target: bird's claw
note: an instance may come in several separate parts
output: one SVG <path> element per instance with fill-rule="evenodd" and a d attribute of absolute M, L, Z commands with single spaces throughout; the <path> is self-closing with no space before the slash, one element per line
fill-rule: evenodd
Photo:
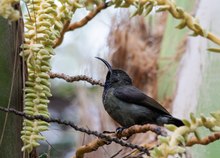
<path fill-rule="evenodd" d="M 121 139 L 126 141 L 127 140 L 131 137 L 129 136 L 125 137 L 122 137 Z"/>
<path fill-rule="evenodd" d="M 122 133 L 122 131 L 126 128 L 122 127 L 118 127 L 116 130 L 116 133 L 117 135 Z"/>
<path fill-rule="evenodd" d="M 126 137 L 122 137 L 121 135 L 124 129 L 127 129 L 123 127 L 118 127 L 116 130 L 116 135 L 120 137 L 121 137 L 122 140 L 127 140 L 131 137 L 130 136 Z"/>

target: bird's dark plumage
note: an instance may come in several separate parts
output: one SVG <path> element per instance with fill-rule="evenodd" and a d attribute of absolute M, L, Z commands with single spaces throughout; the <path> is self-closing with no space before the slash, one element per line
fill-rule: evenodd
<path fill-rule="evenodd" d="M 182 121 L 178 119 L 171 116 L 167 110 L 156 101 L 148 96 L 138 89 L 136 87 L 132 86 L 132 82 L 131 78 L 127 74 L 127 73 L 121 70 L 117 69 L 112 69 L 109 63 L 102 58 L 96 57 L 98 59 L 104 62 L 106 66 L 107 66 L 109 70 L 107 74 L 105 83 L 104 87 L 103 98 L 103 102 L 105 109 L 112 118 L 117 122 L 124 127 L 129 127 L 136 124 L 140 125 L 149 123 L 156 124 L 161 126 L 165 124 L 173 124 L 177 126 L 181 126 L 184 125 Z"/>

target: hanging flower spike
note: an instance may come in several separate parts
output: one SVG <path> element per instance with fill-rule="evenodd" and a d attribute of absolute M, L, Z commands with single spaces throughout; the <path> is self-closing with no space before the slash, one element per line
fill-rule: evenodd
<path fill-rule="evenodd" d="M 15 21 L 19 19 L 20 17 L 19 11 L 14 9 L 13 5 L 16 3 L 20 3 L 19 2 L 18 0 L 1 0 L 0 3 L 0 16 L 2 16 L 4 18 L 9 20 L 10 21 Z"/>

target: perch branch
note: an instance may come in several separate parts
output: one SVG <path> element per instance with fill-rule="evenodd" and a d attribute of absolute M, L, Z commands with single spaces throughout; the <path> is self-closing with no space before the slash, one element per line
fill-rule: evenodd
<path fill-rule="evenodd" d="M 104 86 L 104 84 L 99 81 L 92 79 L 92 78 L 85 75 L 71 76 L 61 73 L 59 74 L 60 73 L 55 73 L 51 72 L 49 73 L 50 77 L 50 78 L 54 79 L 55 78 L 63 79 L 68 82 L 81 81 L 86 81 L 93 85 L 97 85 Z"/>
<path fill-rule="evenodd" d="M 132 126 L 129 128 L 125 129 L 120 133 L 115 133 L 111 134 L 111 137 L 118 137 L 116 138 L 128 137 L 132 136 L 134 134 L 140 133 L 144 133 L 148 131 L 151 131 L 157 134 L 158 135 L 167 135 L 165 131 L 160 127 L 156 125 L 151 124 L 147 124 L 145 125 L 136 125 Z M 84 154 L 95 151 L 100 147 L 106 145 L 110 144 L 109 143 L 102 139 L 98 139 L 94 140 L 88 144 L 82 146 L 77 149 L 76 152 L 75 157 L 72 158 L 83 158 L 84 156 Z"/>
<path fill-rule="evenodd" d="M 121 133 L 117 133 L 117 137 L 120 138 L 125 137 L 129 137 L 133 135 L 133 134 L 142 133 L 146 133 L 147 131 L 151 131 L 157 134 L 158 135 L 167 136 L 167 134 L 165 130 L 159 126 L 152 124 L 147 124 L 143 125 L 136 125 L 129 127 L 131 128 L 124 129 Z"/>
<path fill-rule="evenodd" d="M 24 113 L 16 110 L 12 108 L 10 108 L 8 109 L 0 106 L 0 111 L 9 112 L 19 116 L 21 116 L 29 120 L 41 120 L 50 123 L 55 123 L 63 125 L 68 126 L 78 131 L 85 133 L 89 135 L 93 135 L 108 142 L 109 143 L 114 142 L 121 145 L 122 146 L 128 147 L 132 149 L 136 149 L 149 155 L 149 151 L 144 147 L 137 145 L 125 142 L 126 141 L 121 140 L 118 138 L 113 138 L 109 136 L 99 132 L 90 130 L 76 126 L 74 123 L 67 121 L 63 121 L 58 119 L 50 118 L 45 117 L 41 115 L 37 115 L 31 116 Z"/>
<path fill-rule="evenodd" d="M 192 146 L 196 144 L 205 145 L 206 145 L 215 141 L 219 139 L 220 139 L 220 132 L 215 132 L 217 133 L 214 133 L 204 138 L 199 140 L 198 138 L 194 137 L 189 140 L 186 145 L 188 146 Z"/>

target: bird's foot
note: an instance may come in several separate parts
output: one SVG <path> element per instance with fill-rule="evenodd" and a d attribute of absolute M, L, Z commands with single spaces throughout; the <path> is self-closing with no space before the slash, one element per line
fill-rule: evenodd
<path fill-rule="evenodd" d="M 108 135 L 110 135 L 116 132 L 114 131 L 104 131 L 101 133 Z M 111 141 L 105 140 L 106 145 L 112 144 L 111 143 Z"/>
<path fill-rule="evenodd" d="M 122 139 L 123 140 L 127 140 L 131 137 L 130 136 L 126 137 L 123 137 L 122 134 L 123 130 L 127 129 L 124 127 L 118 127 L 116 130 L 116 135 Z"/>
<path fill-rule="evenodd" d="M 126 141 L 127 140 L 131 137 L 129 136 L 125 137 L 122 137 L 121 139 Z"/>
<path fill-rule="evenodd" d="M 116 134 L 121 134 L 124 129 L 127 129 L 123 127 L 118 127 L 116 130 Z"/>

